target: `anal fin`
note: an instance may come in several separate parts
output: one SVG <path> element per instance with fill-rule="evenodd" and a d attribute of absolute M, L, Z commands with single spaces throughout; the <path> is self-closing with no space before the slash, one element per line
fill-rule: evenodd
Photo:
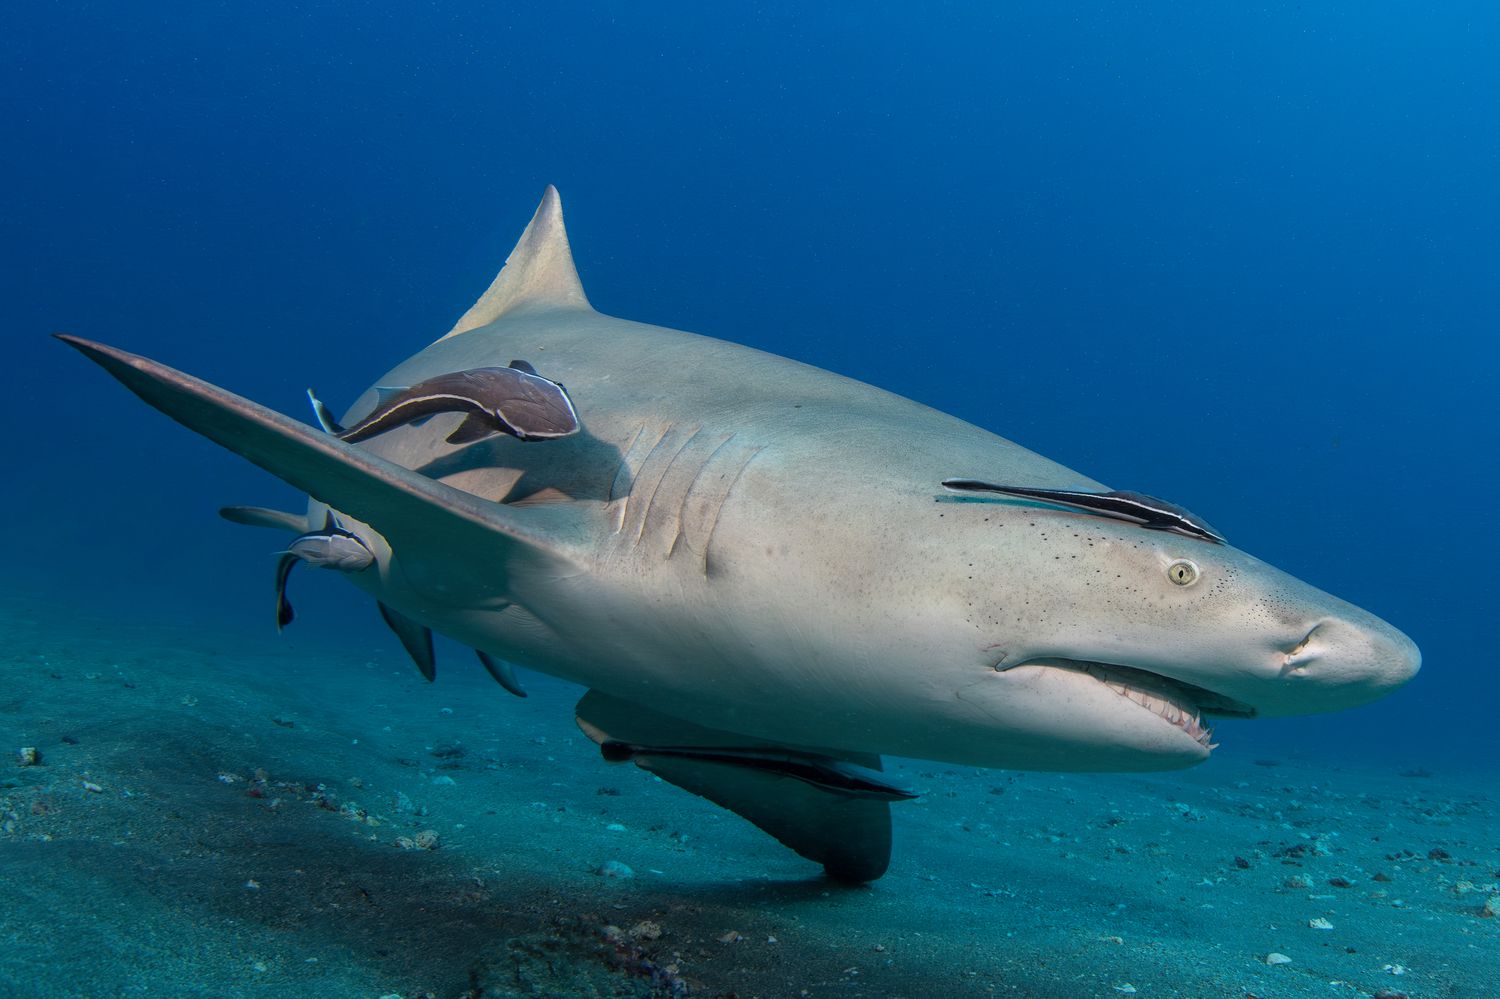
<path fill-rule="evenodd" d="M 472 412 L 456 429 L 445 438 L 447 443 L 455 445 L 462 445 L 479 441 L 499 433 L 492 423 L 483 416 Z"/>
<path fill-rule="evenodd" d="M 859 884 L 880 878 L 888 868 L 891 846 L 889 801 L 912 795 L 887 784 L 884 792 L 861 794 L 820 777 L 811 780 L 763 763 L 768 760 L 848 762 L 845 774 L 856 776 L 879 774 L 879 757 L 788 748 L 728 732 L 708 728 L 591 690 L 579 703 L 576 712 L 580 728 L 614 759 L 627 759 L 667 781 L 736 812 L 805 858 L 823 865 L 830 878 Z M 620 746 L 633 750 L 622 756 Z M 664 749 L 653 755 L 651 747 Z"/>

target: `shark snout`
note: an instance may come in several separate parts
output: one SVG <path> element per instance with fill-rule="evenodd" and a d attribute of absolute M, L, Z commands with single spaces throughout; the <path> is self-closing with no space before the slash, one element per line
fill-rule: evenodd
<path fill-rule="evenodd" d="M 1411 680 L 1420 669 L 1422 655 L 1413 641 L 1402 632 L 1375 616 L 1360 612 L 1345 615 L 1325 616 L 1310 623 L 1303 637 L 1282 650 L 1283 660 L 1280 668 L 1281 688 L 1271 704 L 1260 704 L 1262 714 L 1298 714 L 1338 710 L 1370 702 Z"/>

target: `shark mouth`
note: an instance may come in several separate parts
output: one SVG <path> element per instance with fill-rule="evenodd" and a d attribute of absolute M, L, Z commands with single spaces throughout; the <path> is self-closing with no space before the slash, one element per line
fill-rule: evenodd
<path fill-rule="evenodd" d="M 1122 697 L 1151 712 L 1182 731 L 1210 751 L 1218 746 L 1211 741 L 1212 731 L 1204 719 L 1206 715 L 1252 718 L 1256 713 L 1254 708 L 1204 688 L 1138 668 L 1102 662 L 1064 659 L 1031 660 L 1031 664 L 1051 666 L 1090 676 Z"/>

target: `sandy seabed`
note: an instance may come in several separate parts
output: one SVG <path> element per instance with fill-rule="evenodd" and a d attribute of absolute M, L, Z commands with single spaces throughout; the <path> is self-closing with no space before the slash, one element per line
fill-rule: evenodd
<path fill-rule="evenodd" d="M 152 622 L 88 619 L 18 597 L 0 604 L 4 685 L 0 685 L 0 842 L 0 994 L 13 997 L 481 997 L 540 996 L 985 997 L 1491 997 L 1500 995 L 1500 919 L 1484 915 L 1500 877 L 1497 787 L 1456 773 L 1319 765 L 1311 758 L 1247 758 L 1228 745 L 1193 772 L 1141 776 L 1008 773 L 891 759 L 886 769 L 924 796 L 895 807 L 896 849 L 890 874 L 869 887 L 843 888 L 748 824 L 629 765 L 607 765 L 571 722 L 578 689 L 528 673 L 529 699 L 509 697 L 468 658 L 449 649 L 435 684 L 425 684 L 373 624 L 357 650 L 319 648 L 299 639 L 200 633 L 166 614 Z"/>

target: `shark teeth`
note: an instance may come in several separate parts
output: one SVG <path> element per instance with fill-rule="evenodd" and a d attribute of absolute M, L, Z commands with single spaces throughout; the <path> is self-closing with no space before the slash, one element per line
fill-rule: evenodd
<path fill-rule="evenodd" d="M 1093 677 L 1118 694 L 1151 711 L 1195 739 L 1203 747 L 1210 750 L 1218 747 L 1211 741 L 1212 731 L 1202 720 L 1199 708 L 1166 688 L 1148 689 L 1127 682 L 1122 671 L 1102 663 L 1082 663 L 1082 671 Z"/>

